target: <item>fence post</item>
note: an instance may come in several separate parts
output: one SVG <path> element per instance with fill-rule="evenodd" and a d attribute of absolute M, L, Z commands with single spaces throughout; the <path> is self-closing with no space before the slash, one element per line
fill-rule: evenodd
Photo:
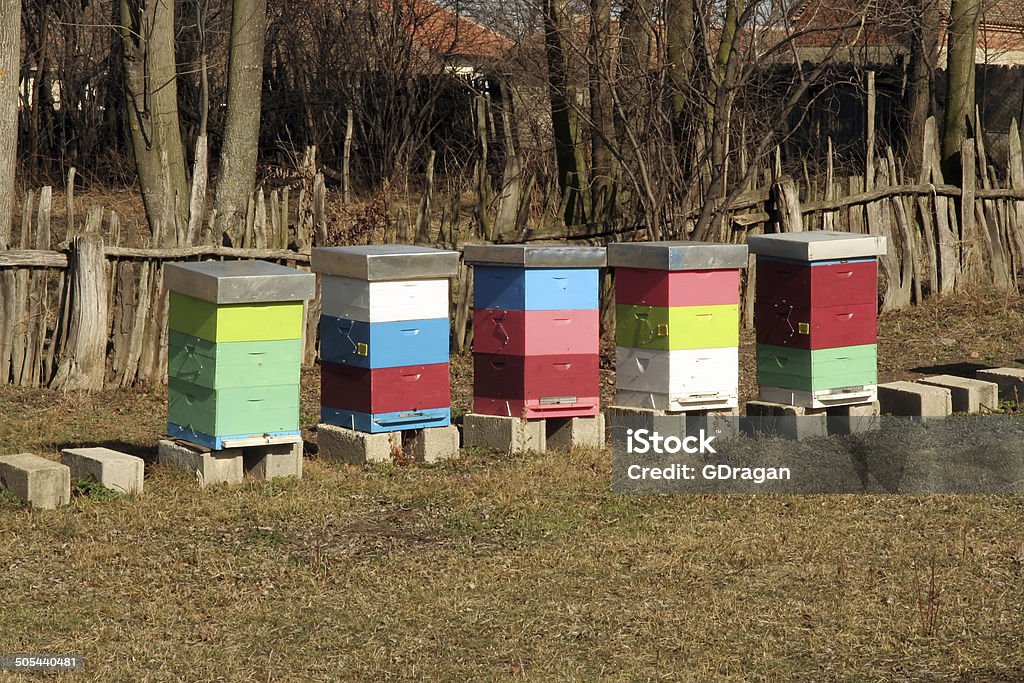
<path fill-rule="evenodd" d="M 792 178 L 784 174 L 771 186 L 772 210 L 772 218 L 778 226 L 778 232 L 803 232 L 803 222 L 797 188 Z"/>
<path fill-rule="evenodd" d="M 69 281 L 71 289 L 71 307 L 66 337 L 67 341 L 54 378 L 50 387 L 65 389 L 101 390 L 103 386 L 105 370 L 105 360 L 108 332 L 106 328 L 107 314 L 106 270 L 102 237 L 94 232 L 74 237 L 69 256 Z"/>

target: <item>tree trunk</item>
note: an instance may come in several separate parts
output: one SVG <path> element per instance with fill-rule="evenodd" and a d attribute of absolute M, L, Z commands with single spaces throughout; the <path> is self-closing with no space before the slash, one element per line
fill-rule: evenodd
<path fill-rule="evenodd" d="M 21 27 L 21 2 L 7 1 L 0 3 L 0 249 L 6 249 L 9 243 L 14 200 L 16 192 L 15 182 L 17 157 Z"/>
<path fill-rule="evenodd" d="M 942 159 L 943 171 L 946 178 L 956 178 L 961 176 L 962 164 L 960 154 L 964 140 L 974 135 L 975 93 L 975 54 L 981 5 L 979 0 L 952 0 L 947 42 L 948 50 L 946 106 L 942 146 Z"/>
<path fill-rule="evenodd" d="M 174 4 L 172 0 L 120 0 L 119 26 L 124 52 L 126 116 L 147 217 L 152 233 L 163 235 L 165 244 L 173 244 L 186 223 L 189 203 L 184 154 L 179 121 L 176 74 Z"/>
<path fill-rule="evenodd" d="M 917 0 L 912 19 L 912 40 L 909 67 L 909 84 L 907 96 L 907 105 L 908 117 L 905 150 L 909 163 L 909 175 L 917 177 L 929 161 L 921 158 L 926 121 L 932 115 L 933 81 L 938 57 L 939 45 L 938 36 L 940 21 L 937 3 L 933 0 Z"/>
<path fill-rule="evenodd" d="M 591 124 L 591 168 L 593 203 L 591 220 L 602 220 L 612 194 L 613 160 L 611 148 L 614 142 L 613 102 L 611 88 L 615 79 L 613 71 L 614 65 L 611 40 L 611 0 L 591 0 L 592 23 L 591 28 L 591 55 L 589 80 Z"/>
<path fill-rule="evenodd" d="M 238 244 L 242 234 L 237 228 L 240 218 L 245 216 L 246 206 L 254 190 L 260 124 L 264 47 L 266 35 L 266 0 L 233 0 L 226 121 L 217 182 L 215 208 L 220 231 L 223 235 L 225 244 Z"/>
<path fill-rule="evenodd" d="M 693 0 L 669 0 L 666 4 L 665 14 L 667 38 L 667 55 L 672 94 L 672 106 L 673 118 L 677 123 L 681 121 L 685 113 L 689 86 L 694 64 L 695 25 Z"/>
<path fill-rule="evenodd" d="M 568 56 L 571 52 L 567 37 L 570 31 L 567 0 L 545 0 L 545 32 L 550 104 L 560 188 L 565 198 L 564 220 L 570 224 L 581 218 L 579 206 L 586 183 L 586 169 L 583 148 L 581 144 L 578 114 L 574 107 L 574 93 L 570 85 L 570 69 Z"/>

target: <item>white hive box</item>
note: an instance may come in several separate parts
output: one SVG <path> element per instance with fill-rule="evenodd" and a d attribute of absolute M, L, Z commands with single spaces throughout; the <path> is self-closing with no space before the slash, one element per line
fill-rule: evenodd
<path fill-rule="evenodd" d="M 672 411 L 729 408 L 737 406 L 738 368 L 738 349 L 734 347 L 692 350 L 677 350 L 669 351 L 616 347 L 616 388 L 615 403 L 622 406 Z"/>

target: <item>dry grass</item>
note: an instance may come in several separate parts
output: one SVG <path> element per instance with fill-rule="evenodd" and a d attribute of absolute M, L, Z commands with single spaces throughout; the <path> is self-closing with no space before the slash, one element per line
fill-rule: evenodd
<path fill-rule="evenodd" d="M 1024 530 L 1024 501 L 1014 497 L 622 496 L 608 493 L 610 463 L 606 450 L 502 458 L 469 450 L 460 461 L 436 467 L 357 469 L 310 459 L 303 479 L 200 490 L 178 473 L 151 465 L 144 496 L 103 503 L 79 496 L 64 510 L 32 513 L 0 500 L 0 651 L 69 651 L 85 654 L 88 670 L 75 680 L 204 680 L 495 679 L 519 677 L 535 680 L 919 680 L 1018 681 L 1024 679 Z M 150 458 L 165 412 L 163 391 L 110 391 L 88 397 L 0 387 L 0 451 L 53 455 L 65 444 L 116 443 Z M 880 350 L 885 373 L 901 347 L 910 359 L 902 368 L 972 359 L 967 330 L 986 344 L 976 360 L 1012 361 L 1019 354 L 1021 304 L 1018 298 L 999 314 L 960 323 L 942 304 L 883 318 L 883 334 L 899 329 L 921 345 L 884 341 Z M 316 374 L 307 370 L 302 411 L 305 426 L 316 422 Z M 456 406 L 466 407 L 468 360 L 455 361 Z M 936 339 L 939 333 L 958 338 L 955 348 Z"/>

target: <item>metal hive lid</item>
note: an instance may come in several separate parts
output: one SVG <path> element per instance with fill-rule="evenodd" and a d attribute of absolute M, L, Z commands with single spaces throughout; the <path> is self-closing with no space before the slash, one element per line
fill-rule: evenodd
<path fill-rule="evenodd" d="M 264 302 L 299 301 L 313 298 L 315 291 L 315 275 L 270 262 L 253 260 L 238 261 L 214 261 L 170 263 L 163 267 L 165 285 L 169 290 L 217 304 L 259 303 Z"/>
<path fill-rule="evenodd" d="M 661 242 L 638 242 L 608 244 L 608 266 L 673 271 L 729 269 L 747 268 L 748 263 L 748 250 L 746 245 L 692 241 L 665 241 Z"/>
<path fill-rule="evenodd" d="M 386 281 L 452 277 L 458 274 L 458 252 L 410 245 L 367 245 L 363 246 L 319 247 L 312 250 L 311 265 L 314 272 L 369 281 Z"/>
<path fill-rule="evenodd" d="M 886 238 L 882 236 L 854 234 L 835 231 L 808 231 L 802 232 L 752 236 L 748 238 L 748 244 L 751 252 L 755 254 L 802 261 L 816 261 L 874 257 L 885 255 L 887 246 Z"/>
<path fill-rule="evenodd" d="M 464 262 L 473 265 L 492 265 L 549 268 L 599 268 L 606 266 L 606 251 L 604 247 L 583 247 L 573 246 L 466 244 L 464 250 Z"/>

